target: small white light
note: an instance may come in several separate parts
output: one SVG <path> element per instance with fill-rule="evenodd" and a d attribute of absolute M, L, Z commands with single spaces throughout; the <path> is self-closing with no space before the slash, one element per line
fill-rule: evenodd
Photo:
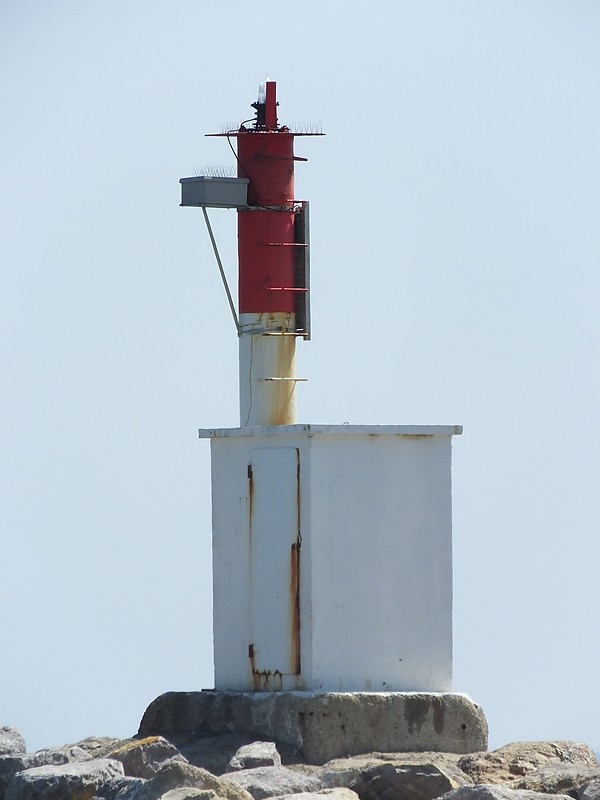
<path fill-rule="evenodd" d="M 257 103 L 264 104 L 266 101 L 266 84 L 269 79 L 267 74 L 264 81 L 259 84 Z"/>

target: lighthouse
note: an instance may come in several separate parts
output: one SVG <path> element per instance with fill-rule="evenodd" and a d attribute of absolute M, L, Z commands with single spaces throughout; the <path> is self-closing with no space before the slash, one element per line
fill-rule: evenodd
<path fill-rule="evenodd" d="M 462 428 L 456 425 L 333 425 L 297 420 L 296 348 L 299 341 L 311 339 L 309 203 L 294 196 L 294 167 L 307 159 L 295 155 L 295 139 L 311 133 L 293 131 L 280 121 L 275 82 L 268 80 L 260 86 L 252 120 L 215 136 L 229 140 L 235 155 L 236 177 L 206 175 L 181 179 L 181 206 L 202 208 L 234 318 L 239 341 L 239 427 L 199 429 L 199 437 L 211 441 L 213 588 L 214 690 L 197 694 L 180 725 L 214 732 L 217 718 L 227 731 L 240 729 L 289 741 L 315 759 L 371 750 L 442 749 L 461 753 L 486 748 L 487 727 L 481 711 L 467 696 L 452 693 L 452 573 L 451 444 Z M 238 296 L 236 305 L 227 285 L 207 209 L 234 209 L 238 219 Z M 174 718 L 160 697 L 148 710 L 145 731 L 166 732 L 164 720 Z M 366 733 L 356 719 L 371 720 Z"/>

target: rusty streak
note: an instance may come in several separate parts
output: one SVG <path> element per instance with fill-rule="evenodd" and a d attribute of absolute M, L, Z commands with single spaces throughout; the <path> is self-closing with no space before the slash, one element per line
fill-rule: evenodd
<path fill-rule="evenodd" d="M 297 541 L 291 545 L 291 563 L 290 586 L 291 618 L 291 658 L 292 674 L 299 675 L 301 672 L 300 649 L 300 597 L 299 593 L 300 581 L 300 543 Z"/>

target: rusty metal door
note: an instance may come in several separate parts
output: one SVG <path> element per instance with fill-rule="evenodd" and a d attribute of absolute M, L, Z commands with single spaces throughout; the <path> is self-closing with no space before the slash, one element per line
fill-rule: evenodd
<path fill-rule="evenodd" d="M 249 483 L 250 591 L 251 638 L 248 651 L 255 689 L 275 690 L 282 687 L 282 676 L 300 674 L 299 571 L 300 567 L 299 452 L 297 448 L 262 448 L 252 450 L 248 474 Z"/>

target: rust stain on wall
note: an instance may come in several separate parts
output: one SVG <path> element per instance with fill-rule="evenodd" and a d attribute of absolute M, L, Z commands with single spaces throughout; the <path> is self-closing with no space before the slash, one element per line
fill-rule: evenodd
<path fill-rule="evenodd" d="M 298 541 L 291 545 L 290 570 L 290 593 L 291 615 L 291 670 L 292 674 L 299 675 L 301 671 L 300 643 L 300 544 Z"/>

